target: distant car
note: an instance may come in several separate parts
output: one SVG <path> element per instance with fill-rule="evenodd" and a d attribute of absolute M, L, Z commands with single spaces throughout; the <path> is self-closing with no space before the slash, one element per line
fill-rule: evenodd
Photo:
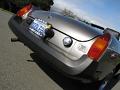
<path fill-rule="evenodd" d="M 111 62 L 118 62 L 119 58 L 120 50 L 119 33 L 110 29 L 107 29 L 103 31 L 90 25 L 88 25 L 80 21 L 75 20 L 71 18 L 64 16 L 48 11 L 44 11 L 37 9 L 33 6 L 29 4 L 16 13 L 18 14 L 12 16 L 12 17 L 8 23 L 11 29 L 21 42 L 22 42 L 35 52 L 36 52 L 40 54 L 38 55 L 45 54 L 48 59 L 46 59 L 47 62 L 58 71 L 62 72 L 65 75 L 72 78 L 81 80 L 82 81 L 86 83 L 89 82 L 93 82 L 101 79 L 110 72 L 114 68 Z"/>

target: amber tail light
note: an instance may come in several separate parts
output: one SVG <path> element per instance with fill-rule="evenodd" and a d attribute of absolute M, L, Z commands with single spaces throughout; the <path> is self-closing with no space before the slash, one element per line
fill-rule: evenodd
<path fill-rule="evenodd" d="M 97 39 L 93 44 L 88 52 L 87 56 L 88 54 L 88 58 L 89 57 L 95 61 L 98 61 L 100 57 L 106 49 L 109 43 L 110 38 L 110 34 L 107 33 L 103 35 L 97 38 Z"/>
<path fill-rule="evenodd" d="M 21 17 L 30 11 L 32 7 L 32 4 L 29 4 L 27 5 L 21 9 L 17 12 L 17 16 Z"/>

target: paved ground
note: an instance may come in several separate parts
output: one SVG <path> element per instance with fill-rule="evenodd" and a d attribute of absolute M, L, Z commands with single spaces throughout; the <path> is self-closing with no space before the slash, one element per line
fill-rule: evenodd
<path fill-rule="evenodd" d="M 0 90 L 64 90 L 89 90 L 87 89 L 93 90 L 97 90 L 95 86 L 96 85 L 86 85 L 82 84 L 78 81 L 71 80 L 61 75 L 55 71 L 43 62 L 44 60 L 44 59 L 35 54 L 20 42 L 14 43 L 13 43 L 9 40 L 13 37 L 15 37 L 13 33 L 10 30 L 7 23 L 8 23 L 8 21 L 12 15 L 12 14 L 9 13 L 5 11 L 0 10 Z M 120 89 L 113 89 L 115 90 L 119 90 Z M 118 88 L 118 86 L 116 87 Z"/>
<path fill-rule="evenodd" d="M 45 73 L 44 72 L 35 62 L 27 62 L 33 59 L 30 57 L 30 53 L 32 53 L 32 51 L 30 50 L 22 44 L 18 42 L 19 43 L 11 43 L 10 39 L 11 37 L 15 37 L 11 31 L 10 30 L 7 24 L 9 19 L 11 16 L 11 14 L 4 12 L 0 10 L 0 90 L 62 90 L 62 88 L 58 85 Z"/>

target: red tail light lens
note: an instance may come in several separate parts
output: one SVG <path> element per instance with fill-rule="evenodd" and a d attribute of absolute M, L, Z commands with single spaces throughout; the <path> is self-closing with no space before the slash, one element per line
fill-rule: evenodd
<path fill-rule="evenodd" d="M 28 4 L 30 5 L 27 5 L 21 9 L 17 12 L 17 16 L 20 16 L 21 17 L 28 12 L 30 12 L 28 11 L 32 8 L 32 4 Z"/>
<path fill-rule="evenodd" d="M 88 53 L 88 57 L 89 57 L 95 61 L 99 61 L 98 60 L 103 53 L 107 47 L 110 39 L 110 34 L 103 34 L 105 35 L 101 36 L 98 38 L 97 39 L 93 44 L 90 49 Z"/>

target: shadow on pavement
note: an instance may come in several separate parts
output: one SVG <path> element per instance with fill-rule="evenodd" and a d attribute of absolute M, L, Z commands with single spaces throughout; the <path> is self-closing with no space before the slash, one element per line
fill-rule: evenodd
<path fill-rule="evenodd" d="M 33 53 L 29 55 L 32 57 L 33 61 L 29 60 L 26 60 L 30 62 L 35 62 L 49 77 L 56 82 L 59 86 L 65 90 L 98 90 L 98 83 L 86 84 L 81 83 L 80 81 L 71 79 L 64 76 L 60 73 L 56 71 L 52 68 L 45 62 L 44 61 L 42 57 L 43 56 L 41 56 L 36 53 Z"/>

